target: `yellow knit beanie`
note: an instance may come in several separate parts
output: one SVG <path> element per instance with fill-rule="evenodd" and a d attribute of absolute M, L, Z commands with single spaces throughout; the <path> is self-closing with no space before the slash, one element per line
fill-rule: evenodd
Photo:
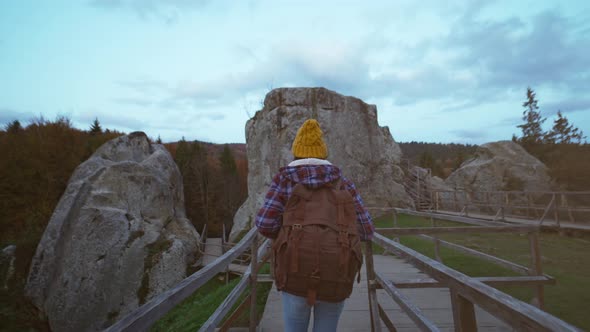
<path fill-rule="evenodd" d="M 305 121 L 298 131 L 292 146 L 292 151 L 295 158 L 312 158 L 327 159 L 327 148 L 323 140 L 323 134 L 318 122 L 314 119 L 310 119 Z"/>

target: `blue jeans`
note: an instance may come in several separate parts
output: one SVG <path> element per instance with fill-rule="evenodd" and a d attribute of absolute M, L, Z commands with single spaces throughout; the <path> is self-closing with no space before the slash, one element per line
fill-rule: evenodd
<path fill-rule="evenodd" d="M 308 329 L 311 311 L 311 307 L 306 303 L 306 298 L 290 294 L 282 291 L 283 314 L 284 320 L 285 332 L 306 332 Z M 344 301 L 335 303 L 329 302 L 317 301 L 313 307 L 314 313 L 313 332 L 327 332 L 336 331 L 339 318 L 342 312 Z"/>

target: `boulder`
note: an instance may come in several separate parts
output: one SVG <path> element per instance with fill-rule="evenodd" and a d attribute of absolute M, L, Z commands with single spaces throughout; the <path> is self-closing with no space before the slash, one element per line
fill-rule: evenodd
<path fill-rule="evenodd" d="M 444 181 L 445 185 L 460 192 L 439 193 L 438 199 L 439 209 L 461 210 L 467 203 L 470 211 L 483 211 L 495 214 L 495 209 L 502 205 L 505 196 L 499 193 L 493 194 L 489 192 L 510 191 L 551 191 L 552 183 L 547 167 L 518 144 L 511 141 L 500 141 L 483 144 L 477 149 L 474 158 L 466 161 Z M 526 204 L 524 196 L 511 198 L 513 204 L 521 203 Z M 469 203 L 478 201 L 492 203 L 496 208 Z"/>
<path fill-rule="evenodd" d="M 160 144 L 151 144 L 144 133 L 137 132 L 108 141 L 75 170 L 45 230 L 32 262 L 25 289 L 25 293 L 48 319 L 53 331 L 94 331 L 106 328 L 154 296 L 170 288 L 187 276 L 187 269 L 197 258 L 199 235 L 185 215 L 181 174 L 168 151 Z"/>
<path fill-rule="evenodd" d="M 323 131 L 325 141 L 328 147 L 328 160 L 341 168 L 345 176 L 352 180 L 357 187 L 367 207 L 406 207 L 413 206 L 402 185 L 403 172 L 399 166 L 402 152 L 387 127 L 379 127 L 376 106 L 368 104 L 357 98 L 342 95 L 324 88 L 279 88 L 268 93 L 265 99 L 263 109 L 257 112 L 246 124 L 246 136 L 248 163 L 248 198 L 236 213 L 230 239 L 235 239 L 239 233 L 253 226 L 253 220 L 257 211 L 261 206 L 266 192 L 274 174 L 283 166 L 293 160 L 291 146 L 298 129 L 306 119 L 314 118 L 318 120 Z"/>
<path fill-rule="evenodd" d="M 549 191 L 551 187 L 551 180 L 549 176 L 547 167 L 518 144 L 511 141 L 500 141 L 483 144 L 476 150 L 475 157 L 465 162 L 445 180 L 445 184 L 450 187 L 470 191 Z"/>
<path fill-rule="evenodd" d="M 16 249 L 16 245 L 9 245 L 0 251 L 0 281 L 2 284 L 2 288 L 6 291 L 9 287 L 9 282 L 13 279 L 15 271 Z"/>

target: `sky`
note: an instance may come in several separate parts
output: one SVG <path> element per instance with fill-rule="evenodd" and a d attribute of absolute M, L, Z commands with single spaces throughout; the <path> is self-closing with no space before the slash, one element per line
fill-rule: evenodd
<path fill-rule="evenodd" d="M 24 126 L 34 118 L 53 120 L 64 115 L 79 129 L 88 129 L 96 117 L 104 127 L 126 132 L 143 131 L 153 138 L 160 137 L 165 143 L 183 138 L 218 143 L 245 143 L 245 122 L 261 109 L 265 94 L 277 87 L 324 87 L 344 95 L 354 96 L 377 106 L 379 126 L 387 126 L 397 142 L 413 141 L 478 144 L 507 139 L 518 133 L 528 86 L 536 92 L 541 114 L 547 118 L 544 129 L 549 130 L 558 110 L 586 134 L 590 134 L 590 0 L 549 1 L 413 0 L 358 1 L 284 0 L 72 0 L 68 1 L 0 0 L 0 127 L 18 119 Z"/>

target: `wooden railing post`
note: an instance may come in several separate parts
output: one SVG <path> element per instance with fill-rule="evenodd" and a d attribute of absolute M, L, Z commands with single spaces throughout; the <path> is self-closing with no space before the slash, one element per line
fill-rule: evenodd
<path fill-rule="evenodd" d="M 435 235 L 433 236 L 434 240 L 434 247 L 435 259 L 440 262 L 442 262 L 442 259 L 440 253 L 440 241 L 438 237 L 438 236 Z M 431 221 L 432 227 L 436 227 L 436 219 L 432 217 L 431 216 Z"/>
<path fill-rule="evenodd" d="M 553 204 L 554 214 L 554 219 L 557 226 L 560 227 L 559 214 L 559 209 L 558 204 L 555 193 L 553 195 L 554 206 Z"/>
<path fill-rule="evenodd" d="M 393 211 L 393 221 L 394 227 L 398 228 L 398 219 L 397 212 L 394 208 Z M 395 237 L 394 240 L 398 242 L 399 242 L 399 237 Z"/>
<path fill-rule="evenodd" d="M 439 201 L 439 193 L 437 190 L 435 193 L 435 202 L 436 202 L 435 204 L 436 208 L 435 208 L 437 212 L 440 208 Z"/>
<path fill-rule="evenodd" d="M 255 332 L 257 327 L 257 306 L 256 308 L 257 300 L 257 285 L 258 263 L 258 248 L 257 233 L 252 241 L 251 248 L 251 260 L 250 264 L 251 268 L 250 281 L 250 307 L 249 332 Z"/>
<path fill-rule="evenodd" d="M 460 295 L 457 291 L 450 287 L 450 292 L 453 315 L 453 319 L 455 330 L 457 332 L 468 332 L 477 331 L 477 326 L 475 314 L 474 307 L 473 303 L 472 303 L 464 297 Z"/>
<path fill-rule="evenodd" d="M 371 327 L 371 332 L 381 332 L 381 327 L 378 309 L 378 304 L 376 292 L 376 278 L 374 269 L 373 258 L 373 253 L 372 248 L 373 242 L 367 241 L 365 244 L 365 255 L 367 278 L 368 295 L 370 315 Z"/>
<path fill-rule="evenodd" d="M 532 232 L 528 234 L 529 240 L 531 259 L 531 265 L 530 274 L 533 275 L 539 276 L 543 275 L 542 268 L 541 256 L 539 242 L 538 232 Z M 536 297 L 537 307 L 543 310 L 544 308 L 544 288 L 542 284 L 536 286 Z"/>

